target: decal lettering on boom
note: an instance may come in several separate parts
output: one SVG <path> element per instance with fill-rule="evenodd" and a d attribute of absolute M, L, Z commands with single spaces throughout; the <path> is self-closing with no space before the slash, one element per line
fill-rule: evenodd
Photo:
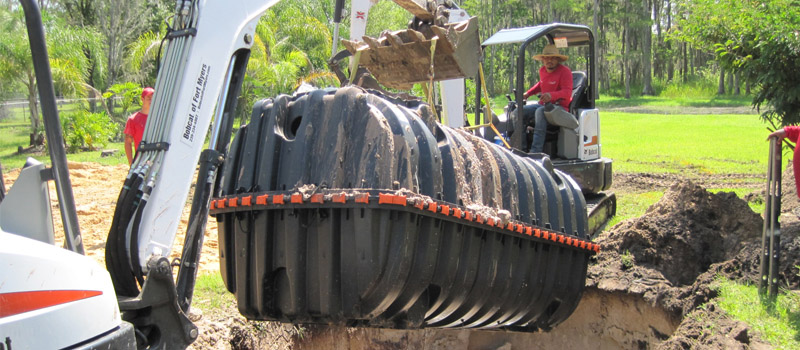
<path fill-rule="evenodd" d="M 185 143 L 190 144 L 194 141 L 199 115 L 199 111 L 202 105 L 204 97 L 210 69 L 209 65 L 203 64 L 196 81 L 195 88 L 190 104 L 190 110 L 183 130 L 182 139 Z"/>

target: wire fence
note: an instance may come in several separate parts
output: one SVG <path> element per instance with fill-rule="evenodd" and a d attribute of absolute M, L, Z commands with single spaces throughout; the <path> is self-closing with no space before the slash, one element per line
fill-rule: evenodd
<path fill-rule="evenodd" d="M 29 100 L 17 99 L 0 102 L 0 122 L 23 122 L 29 120 L 30 112 L 30 104 Z M 55 100 L 59 114 L 67 112 L 77 111 L 91 103 L 97 104 L 99 109 L 103 109 L 98 105 L 106 100 L 99 98 L 81 98 L 71 99 L 64 98 Z M 112 97 L 112 99 L 118 100 L 120 97 Z M 41 106 L 39 110 L 41 114 Z M 40 102 L 37 99 L 37 104 Z"/>

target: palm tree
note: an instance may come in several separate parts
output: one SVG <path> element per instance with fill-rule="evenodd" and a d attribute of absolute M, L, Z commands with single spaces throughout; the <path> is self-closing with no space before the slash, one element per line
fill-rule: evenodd
<path fill-rule="evenodd" d="M 319 86 L 331 86 L 338 82 L 335 76 L 327 70 L 326 63 L 330 53 L 331 41 L 331 33 L 328 27 L 311 14 L 303 13 L 300 5 L 290 1 L 285 5 L 269 11 L 261 18 L 257 26 L 255 38 L 240 97 L 238 115 L 246 116 L 252 103 L 259 97 L 273 96 L 282 93 L 292 93 L 301 83 L 306 82 Z"/>
<path fill-rule="evenodd" d="M 85 82 L 90 69 L 103 69 L 102 62 L 98 60 L 91 60 L 87 57 L 100 57 L 102 46 L 99 34 L 88 28 L 80 28 L 67 26 L 59 19 L 49 16 L 44 11 L 43 18 L 53 79 L 57 94 L 64 96 L 84 96 L 89 86 Z M 29 104 L 31 126 L 30 145 L 37 146 L 44 142 L 37 98 L 37 86 L 27 37 L 19 34 L 25 32 L 22 9 L 11 10 L 0 9 L 0 78 L 24 86 Z"/>
<path fill-rule="evenodd" d="M 318 19 L 318 13 L 305 13 L 310 5 L 304 1 L 286 1 L 265 13 L 258 23 L 246 73 L 240 96 L 238 115 L 243 116 L 249 114 L 249 108 L 257 97 L 273 96 L 282 93 L 291 93 L 304 81 L 320 86 L 329 86 L 337 83 L 337 77 L 327 70 L 326 63 L 330 55 L 331 41 L 331 32 L 327 25 Z M 166 27 L 159 32 L 146 32 L 133 43 L 128 46 L 128 62 L 127 70 L 135 80 L 141 83 L 152 85 L 155 74 L 154 70 L 158 48 L 165 33 Z"/>

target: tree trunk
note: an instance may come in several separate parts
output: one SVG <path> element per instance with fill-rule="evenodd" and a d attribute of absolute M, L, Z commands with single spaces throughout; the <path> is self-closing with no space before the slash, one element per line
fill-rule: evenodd
<path fill-rule="evenodd" d="M 645 0 L 643 3 L 642 15 L 643 13 L 642 37 L 642 63 L 643 67 L 642 72 L 642 78 L 643 86 L 642 95 L 655 95 L 652 85 L 651 53 L 652 35 L 651 31 L 650 8 L 649 3 Z"/>
<path fill-rule="evenodd" d="M 593 32 L 594 32 L 596 36 L 598 32 L 598 22 L 599 2 L 601 0 L 594 0 L 592 9 L 593 13 L 593 23 L 592 28 Z"/>
<path fill-rule="evenodd" d="M 719 82 L 718 86 L 718 90 L 717 94 L 720 95 L 724 95 L 725 93 L 725 72 L 724 70 L 720 68 Z"/>
<path fill-rule="evenodd" d="M 741 92 L 740 89 L 740 73 L 736 72 L 734 76 L 735 81 L 735 85 L 733 93 L 735 96 L 739 96 Z"/>
<path fill-rule="evenodd" d="M 38 146 L 42 145 L 44 140 L 40 131 L 41 122 L 39 118 L 39 111 L 37 97 L 37 88 L 35 78 L 32 71 L 28 75 L 28 83 L 26 84 L 28 89 L 28 101 L 30 114 L 31 130 L 29 137 L 29 146 Z"/>
<path fill-rule="evenodd" d="M 630 88 L 631 73 L 629 67 L 631 63 L 629 58 L 630 44 L 628 38 L 630 35 L 629 29 L 623 29 L 623 62 L 622 66 L 623 70 L 622 74 L 624 83 L 625 91 L 624 97 L 627 99 L 631 99 Z M 627 26 L 627 20 L 626 22 L 626 28 Z"/>
<path fill-rule="evenodd" d="M 683 82 L 688 82 L 688 78 L 689 74 L 688 70 L 689 68 L 689 58 L 688 47 L 687 43 L 684 42 L 682 46 L 683 60 L 682 76 Z"/>
<path fill-rule="evenodd" d="M 727 92 L 732 95 L 734 94 L 735 84 L 735 80 L 734 75 L 733 73 L 729 73 L 728 76 L 728 87 Z"/>
<path fill-rule="evenodd" d="M 653 19 L 656 27 L 656 44 L 654 49 L 653 47 L 653 60 L 654 58 L 653 66 L 654 76 L 663 79 L 664 75 L 664 64 L 662 54 L 662 46 L 664 43 L 662 36 L 661 17 L 661 1 L 653 1 L 652 12 Z"/>

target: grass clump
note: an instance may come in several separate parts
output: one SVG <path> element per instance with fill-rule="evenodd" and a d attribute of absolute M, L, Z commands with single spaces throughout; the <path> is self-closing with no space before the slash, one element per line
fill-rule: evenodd
<path fill-rule="evenodd" d="M 778 349 L 800 349 L 800 295 L 795 292 L 780 293 L 776 301 L 770 302 L 759 295 L 757 286 L 739 283 L 723 278 L 717 280 L 719 294 L 717 304 L 729 315 L 746 323 L 761 335 L 762 339 L 773 345 Z"/>
<path fill-rule="evenodd" d="M 219 272 L 214 273 L 209 273 L 198 275 L 194 292 L 192 307 L 197 307 L 205 312 L 209 312 L 214 310 L 218 310 L 225 305 L 235 303 L 233 294 L 229 293 L 226 288 Z"/>
<path fill-rule="evenodd" d="M 634 258 L 632 254 L 631 254 L 629 250 L 627 250 L 621 255 L 620 260 L 621 263 L 624 271 L 625 270 L 632 268 L 634 265 Z"/>

